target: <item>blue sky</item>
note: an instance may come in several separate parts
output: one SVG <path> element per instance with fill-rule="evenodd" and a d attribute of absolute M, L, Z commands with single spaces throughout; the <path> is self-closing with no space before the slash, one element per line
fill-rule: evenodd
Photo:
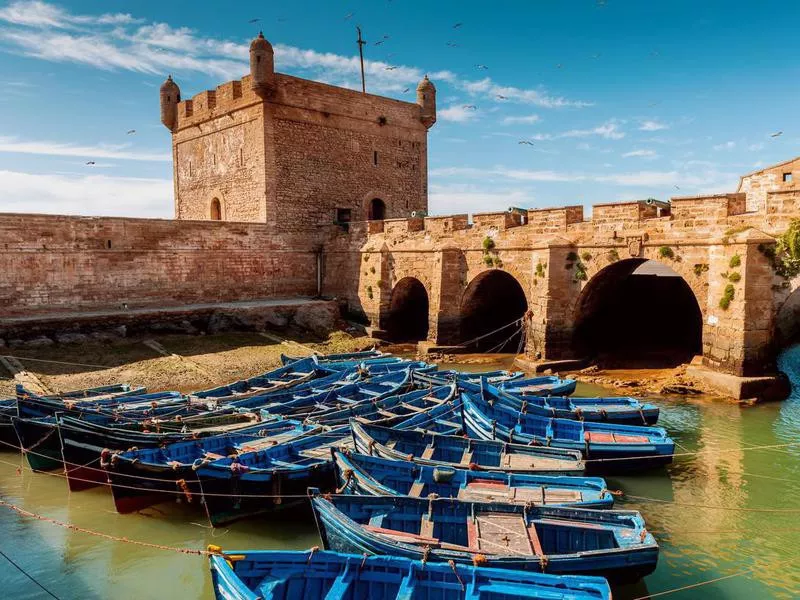
<path fill-rule="evenodd" d="M 368 91 L 411 101 L 420 76 L 428 72 L 438 88 L 439 119 L 429 137 L 430 207 L 433 214 L 503 210 L 509 206 L 540 207 L 731 191 L 741 174 L 800 154 L 797 107 L 800 96 L 800 39 L 796 34 L 800 3 L 785 2 L 593 0 L 495 2 L 435 2 L 414 0 L 251 2 L 20 2 L 0 3 L 0 179 L 3 189 L 0 211 L 171 217 L 173 211 L 168 131 L 159 123 L 158 86 L 172 72 L 185 98 L 247 73 L 247 43 L 261 28 L 275 47 L 278 71 L 351 87 L 359 86 L 355 24 L 361 24 L 366 40 Z"/>

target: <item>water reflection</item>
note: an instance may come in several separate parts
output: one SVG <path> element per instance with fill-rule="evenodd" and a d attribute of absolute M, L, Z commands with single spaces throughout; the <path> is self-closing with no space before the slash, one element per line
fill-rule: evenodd
<path fill-rule="evenodd" d="M 693 456 L 679 456 L 669 468 L 639 475 L 609 478 L 609 487 L 625 490 L 618 507 L 640 510 L 662 546 L 658 569 L 642 583 L 613 590 L 616 600 L 629 600 L 754 568 L 754 573 L 668 596 L 677 600 L 708 597 L 735 600 L 800 598 L 800 569 L 792 563 L 800 546 L 800 500 L 795 491 L 800 477 L 800 448 L 745 451 L 745 447 L 800 442 L 800 386 L 785 403 L 748 407 L 696 398 L 648 397 L 663 409 L 660 422 L 679 443 L 678 452 L 701 452 Z M 19 517 L 0 507 L 0 532 L 3 549 L 62 598 L 75 600 L 114 597 L 212 598 L 206 562 L 203 558 L 105 540 Z M 16 456 L 4 452 L 0 458 L 15 465 L 0 464 L 0 496 L 32 511 L 116 536 L 187 548 L 203 548 L 212 543 L 231 549 L 262 548 L 304 549 L 320 544 L 311 515 L 295 509 L 266 519 L 250 519 L 219 530 L 209 529 L 199 509 L 169 502 L 133 515 L 116 515 L 109 492 L 101 488 L 70 494 L 62 478 L 16 471 Z M 39 599 L 42 593 L 21 575 L 3 565 L 3 589 L 11 591 L 10 598 Z M 791 348 L 781 358 L 781 368 L 800 383 L 800 348 Z M 511 367 L 510 359 L 459 368 L 486 370 Z M 609 394 L 598 386 L 579 385 L 580 395 Z M 798 512 L 761 512 L 766 508 L 783 508 Z M 661 504 L 636 497 L 666 500 Z"/>

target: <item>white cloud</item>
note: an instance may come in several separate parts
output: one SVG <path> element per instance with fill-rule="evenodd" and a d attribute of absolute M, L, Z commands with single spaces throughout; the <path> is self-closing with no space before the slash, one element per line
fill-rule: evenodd
<path fill-rule="evenodd" d="M 530 115 L 520 116 L 508 116 L 503 119 L 502 124 L 532 124 L 537 122 L 541 120 L 538 114 L 531 114 Z"/>
<path fill-rule="evenodd" d="M 429 203 L 431 215 L 463 214 L 467 213 L 471 214 L 506 210 L 510 206 L 527 206 L 535 199 L 529 192 L 513 188 L 488 190 L 478 186 L 467 184 L 459 184 L 445 185 L 435 184 L 430 187 Z"/>
<path fill-rule="evenodd" d="M 643 149 L 638 149 L 622 154 L 623 158 L 635 157 L 650 158 L 655 158 L 659 155 L 655 151 L 651 150 Z"/>
<path fill-rule="evenodd" d="M 118 177 L 111 177 L 100 175 L 47 175 L 10 171 L 0 171 L 0 179 L 3 183 L 3 212 L 97 215 L 106 216 L 127 216 L 172 218 L 174 206 L 172 198 L 173 190 L 171 180 Z"/>
<path fill-rule="evenodd" d="M 759 151 L 763 149 L 765 147 L 764 143 L 754 143 L 747 146 L 747 150 L 752 151 Z"/>
<path fill-rule="evenodd" d="M 444 121 L 461 122 L 466 122 L 475 119 L 477 116 L 477 110 L 467 108 L 461 105 L 454 105 L 447 108 L 439 110 L 437 113 L 437 117 Z"/>
<path fill-rule="evenodd" d="M 588 129 L 575 129 L 559 133 L 541 133 L 532 135 L 532 139 L 541 141 L 568 138 L 580 138 L 594 136 L 598 136 L 603 138 L 616 140 L 624 138 L 626 134 L 621 130 L 618 121 L 611 120 L 596 127 Z"/>
<path fill-rule="evenodd" d="M 248 70 L 248 40 L 233 41 L 203 37 L 192 29 L 155 22 L 147 24 L 127 14 L 78 15 L 69 13 L 57 6 L 39 1 L 17 1 L 0 11 L 0 20 L 7 25 L 0 29 L 0 38 L 9 48 L 24 55 L 54 62 L 70 62 L 107 70 L 125 70 L 154 74 L 192 72 L 207 74 L 227 80 L 239 78 Z M 357 89 L 360 83 L 360 64 L 356 55 L 347 56 L 275 44 L 276 67 L 280 70 L 297 71 L 306 76 L 335 85 Z M 448 69 L 431 72 L 431 79 L 435 82 L 448 84 L 473 95 L 483 95 L 495 103 L 501 95 L 509 101 L 551 108 L 591 106 L 590 103 L 549 95 L 546 91 L 503 86 L 488 78 L 477 81 L 462 79 Z M 391 64 L 381 61 L 366 60 L 367 87 L 370 92 L 400 94 L 415 87 L 425 72 L 419 67 Z"/>
<path fill-rule="evenodd" d="M 95 146 L 87 146 L 48 141 L 25 141 L 14 137 L 0 136 L 0 152 L 75 157 L 83 157 L 97 159 L 113 159 L 143 161 L 171 162 L 172 158 L 169 153 L 138 151 L 131 149 L 131 144 L 117 145 L 100 144 Z"/>
<path fill-rule="evenodd" d="M 669 127 L 668 125 L 663 123 L 656 120 L 645 120 L 640 123 L 639 130 L 642 131 L 656 131 L 668 129 Z"/>
<path fill-rule="evenodd" d="M 733 141 L 729 141 L 724 143 L 715 145 L 714 144 L 713 149 L 718 151 L 721 150 L 730 150 L 736 147 L 736 143 Z"/>

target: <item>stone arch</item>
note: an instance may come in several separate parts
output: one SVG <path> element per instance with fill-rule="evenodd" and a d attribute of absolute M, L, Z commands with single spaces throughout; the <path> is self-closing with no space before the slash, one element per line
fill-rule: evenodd
<path fill-rule="evenodd" d="M 390 207 L 393 206 L 392 196 L 382 189 L 374 188 L 360 198 L 360 204 L 362 212 L 362 220 L 373 220 L 371 209 L 373 200 L 377 200 L 383 204 L 384 210 L 384 218 L 390 218 Z"/>
<path fill-rule="evenodd" d="M 575 303 L 572 347 L 579 356 L 595 357 L 599 356 L 626 362 L 642 360 L 653 363 L 676 364 L 690 360 L 693 355 L 702 353 L 703 316 L 700 303 L 695 292 L 686 279 L 670 266 L 659 261 L 639 257 L 620 260 L 603 267 L 586 282 Z"/>
<path fill-rule="evenodd" d="M 213 197 L 210 203 L 210 219 L 213 220 L 219 221 L 223 220 L 223 209 L 221 200 L 217 197 Z"/>
<path fill-rule="evenodd" d="M 783 300 L 778 307 L 775 316 L 772 339 L 775 349 L 778 350 L 786 346 L 800 341 L 800 286 L 793 288 L 789 287 L 785 290 L 781 290 L 785 295 Z M 798 281 L 794 281 L 796 286 Z"/>
<path fill-rule="evenodd" d="M 466 287 L 462 295 L 460 305 L 460 343 L 470 342 L 470 349 L 485 352 L 518 352 L 521 341 L 522 321 L 528 309 L 528 300 L 524 290 L 518 279 L 508 272 L 500 269 L 481 271 Z M 519 320 L 520 325 L 509 325 Z"/>
<path fill-rule="evenodd" d="M 404 342 L 419 341 L 427 339 L 429 326 L 429 294 L 424 284 L 418 278 L 409 276 L 401 279 L 397 282 L 391 292 L 388 314 L 385 320 L 385 327 L 389 340 L 393 342 Z"/>
<path fill-rule="evenodd" d="M 386 203 L 381 198 L 375 197 L 370 200 L 368 206 L 368 220 L 385 220 L 387 210 Z"/>

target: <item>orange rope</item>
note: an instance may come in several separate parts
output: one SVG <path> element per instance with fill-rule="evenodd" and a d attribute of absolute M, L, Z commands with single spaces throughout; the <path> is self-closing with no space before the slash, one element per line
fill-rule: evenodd
<path fill-rule="evenodd" d="M 214 553 L 205 550 L 201 550 L 175 547 L 136 540 L 132 540 L 126 537 L 120 537 L 88 529 L 69 523 L 64 522 L 32 512 L 0 499 L 0 505 L 10 509 L 23 517 L 32 518 L 62 527 L 73 531 L 87 534 L 113 541 L 131 544 L 139 546 L 162 550 L 166 550 L 189 555 L 207 556 Z"/>

